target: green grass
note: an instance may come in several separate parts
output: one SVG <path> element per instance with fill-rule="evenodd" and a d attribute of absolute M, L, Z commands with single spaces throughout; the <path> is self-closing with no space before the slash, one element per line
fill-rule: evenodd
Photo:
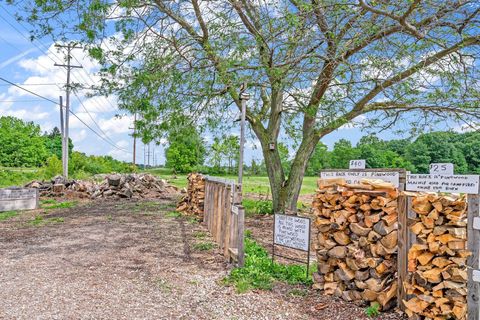
<path fill-rule="evenodd" d="M 243 181 L 244 193 L 252 193 L 265 195 L 269 194 L 271 199 L 271 191 L 268 177 L 264 176 L 244 176 Z M 169 168 L 154 168 L 146 171 L 168 181 L 171 184 L 180 188 L 185 188 L 187 184 L 187 174 L 178 174 L 174 176 Z M 319 177 L 304 177 L 304 178 L 301 190 L 301 194 L 314 194 L 317 187 L 316 184 Z M 236 181 L 238 177 L 235 175 L 211 175 L 227 179 L 231 179 Z"/>
<path fill-rule="evenodd" d="M 4 212 L 0 212 L 0 221 L 6 220 L 13 217 L 17 216 L 19 213 L 16 211 L 8 211 Z"/>
<path fill-rule="evenodd" d="M 196 243 L 193 245 L 193 249 L 197 251 L 208 251 L 212 250 L 215 246 L 215 244 L 210 242 L 199 242 L 201 243 Z"/>
<path fill-rule="evenodd" d="M 370 318 L 374 318 L 378 316 L 380 313 L 380 304 L 377 302 L 373 302 L 370 306 L 365 309 L 365 311 L 366 315 Z"/>
<path fill-rule="evenodd" d="M 193 233 L 193 236 L 197 239 L 203 239 L 207 237 L 207 233 L 202 231 L 197 231 Z"/>
<path fill-rule="evenodd" d="M 178 218 L 182 216 L 183 215 L 179 212 L 175 211 L 171 211 L 165 214 L 166 217 L 174 218 Z"/>
<path fill-rule="evenodd" d="M 249 236 L 250 233 L 246 233 L 245 242 L 245 266 L 242 268 L 237 268 L 233 269 L 229 276 L 224 279 L 225 284 L 235 286 L 237 292 L 242 293 L 254 289 L 271 290 L 276 281 L 281 281 L 292 285 L 301 284 L 310 285 L 312 282 L 312 276 L 313 270 L 311 270 L 308 277 L 306 277 L 306 266 L 294 265 L 285 265 L 277 263 L 273 263 L 267 251 Z"/>
<path fill-rule="evenodd" d="M 49 202 L 42 202 L 41 204 L 41 208 L 47 210 L 65 208 L 70 208 L 75 207 L 78 203 L 77 201 L 73 201 L 57 202 L 54 200 L 54 202 L 50 202 L 50 201 L 54 199 L 45 200 Z"/>
<path fill-rule="evenodd" d="M 47 204 L 55 204 L 58 202 L 54 199 L 44 199 L 40 200 L 40 202 L 42 205 Z"/>
<path fill-rule="evenodd" d="M 42 169 L 36 168 L 10 168 L 0 167 L 0 188 L 15 186 L 22 186 L 31 181 L 34 180 L 42 179 L 44 174 Z"/>
<path fill-rule="evenodd" d="M 42 226 L 48 224 L 62 223 L 64 222 L 64 218 L 62 217 L 44 218 L 43 216 L 37 215 L 34 219 L 29 221 L 28 223 L 33 226 Z"/>
<path fill-rule="evenodd" d="M 256 214 L 263 214 L 261 215 L 273 214 L 273 205 L 271 200 L 263 200 L 243 199 L 242 204 L 245 209 L 246 215 L 249 216 Z"/>

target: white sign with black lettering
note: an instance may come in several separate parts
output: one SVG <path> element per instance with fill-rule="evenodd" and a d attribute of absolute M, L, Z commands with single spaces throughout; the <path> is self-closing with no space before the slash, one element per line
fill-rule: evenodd
<path fill-rule="evenodd" d="M 280 245 L 291 248 L 305 251 L 309 252 L 310 218 L 305 218 L 301 217 L 282 214 L 275 214 L 274 229 L 274 244 Z"/>
<path fill-rule="evenodd" d="M 431 164 L 430 165 L 430 171 L 429 169 L 430 174 L 436 174 L 449 175 L 453 175 L 454 173 L 454 167 L 453 163 L 433 163 Z"/>
<path fill-rule="evenodd" d="M 479 194 L 479 175 L 451 175 L 429 174 L 407 174 L 406 190 L 411 191 L 438 192 L 456 193 Z"/>
<path fill-rule="evenodd" d="M 350 160 L 349 165 L 349 169 L 365 169 L 366 165 L 366 160 L 362 160 L 364 159 L 360 160 Z"/>
<path fill-rule="evenodd" d="M 321 173 L 320 178 L 325 179 L 341 178 L 345 179 L 346 183 L 351 184 L 360 184 L 361 179 L 380 179 L 387 182 L 391 183 L 398 188 L 399 184 L 399 172 L 376 172 L 366 171 L 360 172 L 338 171 L 326 171 Z"/>

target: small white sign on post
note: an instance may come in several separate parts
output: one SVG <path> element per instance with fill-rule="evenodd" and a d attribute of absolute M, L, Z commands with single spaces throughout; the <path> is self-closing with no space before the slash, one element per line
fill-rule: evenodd
<path fill-rule="evenodd" d="M 430 174 L 407 174 L 406 190 L 411 191 L 437 192 L 456 193 L 479 194 L 479 175 L 452 175 Z"/>
<path fill-rule="evenodd" d="M 354 172 L 353 171 L 322 171 L 320 175 L 321 179 L 326 179 L 341 178 L 345 179 L 346 183 L 351 184 L 360 184 L 361 179 L 380 179 L 387 182 L 392 183 L 394 186 L 399 187 L 399 179 L 400 177 L 399 172 L 390 171 L 390 172 L 365 171 Z"/>
<path fill-rule="evenodd" d="M 309 251 L 310 229 L 310 219 L 302 217 L 288 215 L 282 214 L 275 214 L 274 233 L 274 244 L 283 246 L 308 252 Z"/>
<path fill-rule="evenodd" d="M 436 174 L 449 175 L 453 175 L 454 173 L 454 167 L 453 163 L 433 163 L 431 164 L 430 165 L 430 171 L 429 169 L 430 174 Z"/>
<path fill-rule="evenodd" d="M 349 169 L 365 169 L 366 167 L 366 160 L 362 159 L 358 160 L 350 160 L 349 165 Z"/>

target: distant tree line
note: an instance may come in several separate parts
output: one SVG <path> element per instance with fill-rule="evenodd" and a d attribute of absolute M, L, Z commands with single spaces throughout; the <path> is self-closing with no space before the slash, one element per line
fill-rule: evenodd
<path fill-rule="evenodd" d="M 415 173 L 428 173 L 430 163 L 441 163 L 445 162 L 454 163 L 455 173 L 462 174 L 470 173 L 475 174 L 480 174 L 480 132 L 459 133 L 453 132 L 433 132 L 422 134 L 413 140 L 406 139 L 382 140 L 375 135 L 369 135 L 362 137 L 354 147 L 349 140 L 342 139 L 335 143 L 333 150 L 329 151 L 324 144 L 317 145 L 309 161 L 306 173 L 308 175 L 317 175 L 321 169 L 336 168 L 348 168 L 350 159 L 365 159 L 367 168 L 403 168 Z"/>
<path fill-rule="evenodd" d="M 39 125 L 32 122 L 27 122 L 17 118 L 9 116 L 4 116 L 0 118 L 0 166 L 5 167 L 36 167 L 43 168 L 47 179 L 57 174 L 62 174 L 62 165 L 61 161 L 62 153 L 62 140 L 60 132 L 57 127 L 53 128 L 51 132 L 46 132 L 42 133 Z M 75 176 L 80 177 L 91 174 L 115 172 L 129 172 L 133 171 L 133 165 L 114 159 L 110 156 L 88 156 L 82 152 L 73 151 L 74 146 L 70 138 L 69 141 L 69 171 Z"/>
<path fill-rule="evenodd" d="M 405 139 L 383 140 L 374 135 L 367 135 L 361 138 L 356 145 L 345 139 L 341 139 L 335 143 L 333 149 L 329 151 L 325 144 L 319 142 L 309 160 L 306 172 L 306 176 L 317 176 L 322 169 L 345 169 L 349 167 L 349 161 L 356 159 L 365 159 L 367 168 L 402 168 L 415 173 L 428 173 L 430 163 L 448 162 L 454 164 L 456 174 L 480 174 L 480 132 L 468 132 L 464 133 L 448 132 L 433 132 L 419 135 L 416 139 Z M 212 174 L 236 174 L 238 166 L 239 140 L 237 136 L 231 135 L 225 135 L 214 138 L 211 144 L 207 145 L 195 128 L 189 126 L 170 135 L 171 141 L 166 151 L 167 167 L 173 168 L 177 172 L 199 171 Z M 249 175 L 267 175 L 265 161 L 253 158 L 249 164 L 245 164 L 244 172 Z M 287 174 L 290 167 L 291 158 L 287 144 L 278 143 L 276 147 L 279 153 L 282 166 Z"/>

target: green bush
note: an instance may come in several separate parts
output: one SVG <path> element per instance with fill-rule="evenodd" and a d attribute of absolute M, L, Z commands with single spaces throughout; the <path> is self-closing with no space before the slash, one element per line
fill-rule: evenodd
<path fill-rule="evenodd" d="M 256 214 L 260 214 L 264 215 L 273 214 L 273 204 L 271 200 L 261 200 L 245 199 L 241 202 L 244 207 L 247 214 L 248 215 Z"/>
<path fill-rule="evenodd" d="M 58 175 L 62 174 L 63 170 L 62 161 L 58 159 L 56 155 L 53 155 L 48 158 L 46 162 L 45 173 L 45 177 L 46 179 L 50 179 L 55 176 Z"/>
<path fill-rule="evenodd" d="M 31 181 L 38 178 L 43 177 L 43 170 L 21 171 L 5 169 L 0 169 L 0 188 L 6 187 L 17 186 L 22 186 Z"/>
<path fill-rule="evenodd" d="M 233 269 L 229 276 L 224 279 L 224 283 L 230 285 L 234 285 L 237 291 L 241 293 L 253 289 L 271 290 L 275 281 L 283 281 L 289 284 L 304 284 L 308 285 L 312 283 L 311 273 L 306 278 L 306 266 L 294 265 L 285 265 L 277 263 L 273 263 L 267 251 L 261 246 L 248 236 L 245 239 L 245 266 L 242 268 L 237 268 Z"/>

